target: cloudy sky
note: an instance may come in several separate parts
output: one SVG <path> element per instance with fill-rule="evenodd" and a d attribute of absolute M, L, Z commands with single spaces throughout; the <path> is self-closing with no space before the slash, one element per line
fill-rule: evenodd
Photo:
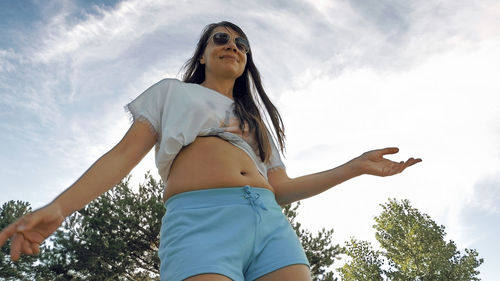
<path fill-rule="evenodd" d="M 349 181 L 319 195 L 302 201 L 298 217 L 304 226 L 314 232 L 324 227 L 335 229 L 335 242 L 343 244 L 350 236 L 374 242 L 373 217 L 381 212 L 380 204 L 390 198 L 409 199 L 415 207 L 446 227 L 447 238 L 455 241 L 460 249 L 475 248 L 486 261 L 480 268 L 482 280 L 498 280 L 500 276 L 499 237 L 500 231 L 500 84 L 496 81 L 500 73 L 500 3 L 495 0 L 430 0 L 426 1 L 394 0 L 366 1 L 361 0 L 273 1 L 176 1 L 144 0 L 122 1 L 53 1 L 0 1 L 0 204 L 10 200 L 26 200 L 35 208 L 44 205 L 77 179 L 94 161 L 118 142 L 131 124 L 123 106 L 155 82 L 166 77 L 180 77 L 181 66 L 192 54 L 202 28 L 208 23 L 229 20 L 239 25 L 249 36 L 256 64 L 261 72 L 265 87 L 284 118 L 287 137 L 287 151 L 285 161 L 289 175 L 294 177 L 333 168 L 371 149 L 397 145 L 401 152 L 388 158 L 399 161 L 418 156 L 424 160 L 397 176 L 385 178 L 363 176 Z M 133 183 L 141 182 L 145 171 L 150 170 L 157 174 L 151 152 L 133 171 Z"/>

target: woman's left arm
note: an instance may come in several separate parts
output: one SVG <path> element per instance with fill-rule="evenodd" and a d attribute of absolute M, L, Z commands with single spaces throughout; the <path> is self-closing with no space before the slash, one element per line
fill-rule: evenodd
<path fill-rule="evenodd" d="M 269 171 L 268 176 L 269 182 L 275 191 L 276 199 L 279 205 L 283 206 L 287 204 L 317 195 L 347 180 L 363 174 L 367 174 L 386 177 L 400 173 L 408 167 L 422 161 L 421 159 L 410 158 L 406 161 L 396 162 L 387 159 L 382 156 L 397 153 L 400 149 L 393 147 L 389 148 L 374 150 L 366 152 L 361 155 L 342 165 L 332 169 L 317 173 L 294 178 L 289 178 L 284 169 L 277 169 Z"/>

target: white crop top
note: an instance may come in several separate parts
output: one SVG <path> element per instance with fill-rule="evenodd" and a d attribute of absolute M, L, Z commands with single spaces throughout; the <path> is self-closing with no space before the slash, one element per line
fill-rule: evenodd
<path fill-rule="evenodd" d="M 146 120 L 159 137 L 155 146 L 155 161 L 160 175 L 165 185 L 167 180 L 173 160 L 182 148 L 191 143 L 199 136 L 217 136 L 227 141 L 246 152 L 256 165 L 260 173 L 267 179 L 267 171 L 274 168 L 285 168 L 271 135 L 268 129 L 268 134 L 272 152 L 268 163 L 263 163 L 259 156 L 257 143 L 253 135 L 249 133 L 247 125 L 242 133 L 239 127 L 239 119 L 233 114 L 234 100 L 199 84 L 187 83 L 171 78 L 160 81 L 149 88 L 126 106 L 126 110 L 131 113 L 133 121 L 140 120 Z"/>

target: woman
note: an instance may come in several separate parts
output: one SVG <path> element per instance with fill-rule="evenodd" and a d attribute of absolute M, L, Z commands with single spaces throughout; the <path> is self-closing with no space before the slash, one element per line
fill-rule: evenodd
<path fill-rule="evenodd" d="M 192 280 L 311 280 L 308 262 L 297 236 L 282 213 L 280 206 L 316 195 L 344 181 L 362 174 L 385 176 L 396 174 L 422 160 L 411 158 L 405 162 L 396 163 L 383 158 L 387 154 L 397 153 L 397 147 L 370 151 L 334 169 L 296 178 L 288 177 L 270 132 L 265 126 L 258 105 L 258 95 L 270 117 L 280 149 L 284 149 L 284 131 L 280 116 L 263 89 L 247 38 L 240 28 L 230 22 L 220 22 L 206 27 L 199 41 L 195 54 L 187 63 L 183 82 L 175 79 L 165 79 L 153 85 L 128 105 L 134 122 L 121 141 L 92 165 L 77 181 L 48 205 L 22 217 L 0 232 L 0 247 L 12 236 L 11 258 L 16 261 L 22 254 L 35 254 L 39 252 L 39 245 L 60 226 L 64 218 L 81 208 L 119 182 L 146 154 L 155 144 L 156 164 L 166 186 L 164 193 L 166 212 L 163 218 L 160 240 L 161 279 L 170 281 Z"/>

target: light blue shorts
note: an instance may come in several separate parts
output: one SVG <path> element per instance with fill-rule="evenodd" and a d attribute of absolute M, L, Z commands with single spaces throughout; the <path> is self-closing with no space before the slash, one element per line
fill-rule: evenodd
<path fill-rule="evenodd" d="M 161 262 L 160 271 L 161 281 L 180 281 L 192 276 L 205 273 L 215 273 L 224 275 L 235 281 L 252 281 L 266 274 L 288 265 L 297 264 L 304 264 L 310 266 L 301 244 L 297 236 L 276 200 L 273 192 L 267 189 L 246 186 L 238 187 L 207 189 L 186 192 L 174 195 L 165 202 L 166 212 L 162 220 L 159 255 Z"/>

